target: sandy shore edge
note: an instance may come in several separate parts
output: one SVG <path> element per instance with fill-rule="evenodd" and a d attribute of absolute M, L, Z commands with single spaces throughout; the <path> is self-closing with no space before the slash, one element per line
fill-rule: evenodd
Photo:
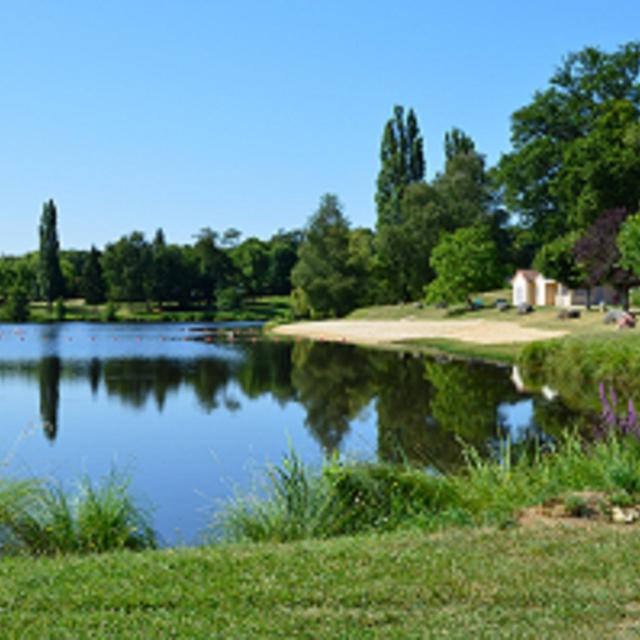
<path fill-rule="evenodd" d="M 523 327 L 514 323 L 478 319 L 476 320 L 430 321 L 414 320 L 332 320 L 296 323 L 277 326 L 272 330 L 275 335 L 368 345 L 379 345 L 414 339 L 453 339 L 483 345 L 492 345 L 530 342 L 536 340 L 544 340 L 568 335 L 566 331 L 557 331 Z"/>

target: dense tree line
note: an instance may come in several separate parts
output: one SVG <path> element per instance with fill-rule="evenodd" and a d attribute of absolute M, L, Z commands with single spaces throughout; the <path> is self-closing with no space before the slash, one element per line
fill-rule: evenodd
<path fill-rule="evenodd" d="M 543 90 L 512 115 L 512 149 L 490 168 L 470 135 L 455 127 L 444 135 L 445 167 L 430 181 L 426 181 L 426 148 L 415 110 L 397 106 L 383 128 L 375 199 L 376 229 L 352 228 L 337 195 L 326 193 L 303 231 L 278 232 L 270 240 L 244 239 L 236 228 L 219 233 L 208 228 L 199 231 L 191 245 L 169 244 L 160 228 L 150 242 L 141 232 L 132 232 L 98 251 L 60 251 L 56 228 L 57 211 L 52 200 L 43 205 L 39 251 L 18 258 L 0 257 L 0 295 L 17 319 L 31 297 L 50 304 L 59 296 L 82 297 L 91 305 L 104 301 L 150 301 L 161 307 L 169 302 L 183 306 L 197 303 L 232 310 L 246 296 L 292 293 L 295 313 L 312 317 L 342 315 L 360 305 L 416 300 L 451 303 L 467 299 L 470 293 L 503 285 L 515 268 L 534 267 L 572 287 L 594 287 L 606 283 L 617 287 L 626 302 L 629 289 L 640 281 L 640 262 L 638 210 L 640 199 L 640 43 L 632 41 L 611 54 L 590 47 L 566 57 Z"/>
<path fill-rule="evenodd" d="M 49 305 L 61 297 L 81 299 L 93 305 L 108 301 L 146 301 L 162 306 L 170 302 L 184 308 L 196 304 L 229 308 L 237 306 L 244 297 L 275 294 L 286 295 L 291 292 L 291 272 L 296 261 L 302 233 L 295 231 L 279 231 L 266 242 L 253 237 L 240 242 L 240 232 L 230 229 L 222 234 L 202 228 L 191 245 L 168 244 L 161 228 L 150 241 L 138 230 L 109 244 L 100 251 L 93 245 L 89 251 L 76 250 L 70 251 L 59 250 L 57 237 L 55 204 L 51 201 L 45 204 L 40 226 L 41 250 L 18 257 L 0 257 L 0 296 L 11 309 L 6 313 L 16 320 L 25 319 L 12 308 L 16 305 L 25 307 L 29 299 L 46 301 Z"/>

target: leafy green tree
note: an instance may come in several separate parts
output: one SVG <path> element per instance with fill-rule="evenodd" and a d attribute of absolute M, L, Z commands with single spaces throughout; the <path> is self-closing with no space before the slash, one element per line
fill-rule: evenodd
<path fill-rule="evenodd" d="M 453 233 L 444 235 L 431 254 L 431 265 L 437 275 L 436 279 L 426 288 L 427 302 L 436 302 L 454 303 L 466 300 L 470 303 L 469 296 L 475 292 L 490 289 L 499 284 L 502 276 L 495 245 L 486 226 L 473 226 L 459 229 Z"/>
<path fill-rule="evenodd" d="M 445 134 L 445 155 L 446 159 L 444 172 L 438 175 L 433 181 L 432 186 L 438 200 L 446 230 L 450 231 L 487 220 L 494 204 L 494 196 L 490 179 L 486 169 L 484 156 L 478 152 L 472 139 L 459 129 L 455 128 Z"/>
<path fill-rule="evenodd" d="M 143 301 L 148 299 L 150 294 L 152 255 L 150 246 L 141 232 L 134 232 L 128 236 L 123 236 L 115 243 L 106 245 L 102 261 L 103 271 L 107 286 L 109 299 L 120 301 Z"/>
<path fill-rule="evenodd" d="M 359 285 L 349 261 L 349 248 L 350 234 L 349 223 L 336 196 L 332 194 L 325 194 L 321 199 L 319 209 L 311 218 L 306 229 L 305 238 L 299 249 L 299 260 L 292 272 L 292 284 L 299 290 L 309 306 L 313 316 L 341 316 L 352 309 Z"/>
<path fill-rule="evenodd" d="M 587 278 L 585 269 L 577 260 L 573 250 L 576 243 L 581 236 L 580 232 L 574 231 L 543 246 L 536 255 L 532 266 L 547 277 L 553 278 L 571 288 L 577 288 L 585 286 Z"/>
<path fill-rule="evenodd" d="M 285 295 L 291 293 L 291 273 L 298 259 L 298 249 L 302 240 L 302 233 L 296 230 L 287 232 L 280 230 L 269 241 L 269 267 L 267 281 L 267 289 L 270 294 L 274 294 Z"/>
<path fill-rule="evenodd" d="M 414 182 L 404 188 L 400 203 L 400 214 L 395 224 L 386 226 L 379 236 L 379 243 L 383 242 L 386 251 L 392 256 L 394 279 L 389 279 L 389 261 L 380 257 L 378 279 L 389 285 L 380 298 L 395 301 L 402 299 L 418 299 L 422 296 L 425 285 L 434 278 L 434 272 L 430 266 L 429 259 L 443 232 L 452 232 L 459 228 L 479 222 L 486 222 L 492 233 L 492 237 L 504 254 L 510 240 L 504 228 L 508 219 L 505 213 L 497 209 L 491 181 L 485 168 L 485 157 L 477 152 L 473 140 L 461 130 L 455 128 L 446 134 L 444 143 L 446 160 L 444 171 L 436 176 L 430 185 L 424 182 Z"/>
<path fill-rule="evenodd" d="M 57 211 L 53 200 L 48 200 L 43 206 L 39 229 L 40 242 L 39 247 L 38 286 L 40 295 L 47 303 L 50 309 L 53 301 L 64 294 L 64 281 L 60 265 L 59 254 L 59 244 L 57 232 Z"/>
<path fill-rule="evenodd" d="M 640 281 L 640 212 L 627 218 L 622 224 L 617 239 L 617 246 L 620 252 L 620 266 L 632 272 Z"/>
<path fill-rule="evenodd" d="M 393 117 L 385 124 L 380 153 L 381 167 L 378 176 L 376 193 L 378 249 L 381 266 L 380 273 L 383 288 L 388 298 L 399 297 L 403 299 L 409 297 L 408 285 L 405 278 L 406 272 L 401 262 L 404 254 L 397 251 L 398 237 L 398 229 L 404 221 L 401 204 L 405 191 L 409 185 L 423 181 L 425 173 L 425 165 L 422 138 L 415 113 L 410 109 L 405 119 L 403 106 L 395 106 Z"/>
<path fill-rule="evenodd" d="M 173 263 L 171 253 L 166 243 L 163 230 L 160 227 L 157 231 L 151 244 L 149 294 L 150 298 L 158 302 L 161 306 L 172 298 L 172 284 L 174 275 L 173 270 Z"/>
<path fill-rule="evenodd" d="M 365 306 L 373 303 L 376 298 L 376 293 L 374 280 L 376 267 L 375 244 L 375 237 L 373 231 L 367 228 L 356 228 L 351 231 L 349 236 L 348 257 L 348 267 L 358 284 L 354 302 L 355 307 Z"/>
<path fill-rule="evenodd" d="M 236 269 L 239 273 L 241 277 L 241 281 L 246 291 L 249 295 L 259 295 L 267 292 L 267 288 L 269 275 L 270 259 L 268 245 L 257 238 L 248 238 L 235 248 L 231 250 L 230 255 Z"/>
<path fill-rule="evenodd" d="M 640 42 L 630 42 L 609 55 L 592 46 L 570 54 L 552 77 L 548 88 L 535 94 L 532 102 L 512 115 L 512 137 L 513 151 L 501 159 L 497 176 L 503 189 L 506 205 L 534 230 L 538 245 L 544 244 L 572 230 L 584 229 L 594 221 L 602 210 L 618 207 L 636 208 L 640 196 L 640 134 L 638 127 L 640 108 L 640 87 L 638 80 L 640 65 Z"/>
<path fill-rule="evenodd" d="M 30 313 L 29 304 L 29 299 L 26 288 L 20 282 L 16 282 L 9 291 L 4 307 L 4 316 L 7 321 L 14 322 L 26 322 L 29 318 Z"/>
<path fill-rule="evenodd" d="M 198 296 L 210 305 L 215 299 L 218 291 L 228 288 L 235 281 L 236 270 L 230 257 L 218 245 L 218 234 L 209 228 L 203 228 L 196 237 L 194 252 L 196 260 L 197 276 L 196 288 Z"/>
<path fill-rule="evenodd" d="M 97 248 L 92 245 L 82 273 L 81 291 L 87 304 L 94 305 L 103 303 L 106 299 L 106 287 L 101 262 L 101 254 Z"/>

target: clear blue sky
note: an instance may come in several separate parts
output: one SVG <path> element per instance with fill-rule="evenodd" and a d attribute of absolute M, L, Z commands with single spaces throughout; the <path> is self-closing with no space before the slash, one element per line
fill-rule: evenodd
<path fill-rule="evenodd" d="M 353 225 L 375 225 L 373 198 L 381 130 L 395 103 L 415 108 L 425 138 L 429 176 L 441 169 L 443 133 L 455 125 L 467 131 L 492 165 L 509 147 L 510 115 L 544 85 L 565 54 L 591 44 L 610 50 L 639 36 L 640 4 L 637 0 L 488 0 L 484 1 L 246 0 L 242 2 L 137 0 L 0 0 L 0 254 L 17 253 L 36 248 L 38 221 L 43 201 L 53 197 L 59 208 L 59 231 L 63 248 L 87 248 L 92 242 L 100 246 L 138 228 L 149 236 L 161 225 L 170 241 L 185 243 L 202 227 L 237 227 L 247 236 L 267 237 L 279 228 L 302 227 L 325 191 L 338 194 Z"/>

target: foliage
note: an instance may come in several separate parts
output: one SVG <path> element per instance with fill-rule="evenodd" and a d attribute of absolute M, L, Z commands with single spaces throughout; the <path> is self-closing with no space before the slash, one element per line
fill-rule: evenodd
<path fill-rule="evenodd" d="M 612 433 L 623 436 L 632 436 L 640 441 L 640 427 L 633 400 L 629 397 L 626 413 L 621 412 L 618 406 L 618 401 L 615 389 L 611 388 L 608 395 L 604 383 L 600 383 L 599 388 L 599 392 L 602 406 L 601 421 L 597 428 L 597 434 L 604 438 Z"/>
<path fill-rule="evenodd" d="M 108 284 L 108 296 L 110 300 L 123 301 L 137 301 L 146 300 L 149 296 L 149 280 L 148 275 L 151 262 L 151 249 L 142 232 L 135 231 L 128 236 L 123 236 L 115 243 L 107 245 L 103 254 L 102 263 L 105 278 Z"/>
<path fill-rule="evenodd" d="M 106 322 L 115 322 L 118 318 L 118 312 L 119 308 L 115 301 L 112 300 L 108 300 L 103 314 L 104 320 Z"/>
<path fill-rule="evenodd" d="M 638 278 L 630 271 L 621 266 L 621 256 L 617 241 L 623 224 L 628 216 L 628 210 L 621 208 L 604 211 L 587 230 L 577 242 L 574 249 L 575 257 L 585 271 L 587 284 L 591 287 L 604 284 L 611 284 L 623 292 L 625 308 L 628 308 L 628 289 L 638 282 Z"/>
<path fill-rule="evenodd" d="M 269 496 L 266 500 L 256 496 L 239 497 L 227 504 L 221 516 L 214 522 L 213 531 L 226 539 L 258 541 L 276 541 L 283 542 L 307 538 L 324 537 L 331 533 L 333 517 L 333 500 L 323 479 L 308 469 L 293 450 L 283 460 L 282 464 L 268 468 L 267 474 L 270 484 L 268 488 Z"/>
<path fill-rule="evenodd" d="M 29 318 L 30 313 L 29 304 L 29 299 L 25 288 L 17 282 L 10 290 L 5 303 L 3 311 L 3 318 L 11 322 L 26 322 Z"/>
<path fill-rule="evenodd" d="M 433 251 L 431 257 L 431 265 L 437 275 L 436 279 L 426 289 L 427 301 L 452 303 L 464 300 L 473 292 L 494 288 L 500 279 L 500 268 L 495 246 L 486 227 L 476 226 L 458 229 L 455 233 L 445 235 Z"/>
<path fill-rule="evenodd" d="M 103 303 L 106 298 L 106 288 L 101 261 L 101 254 L 95 246 L 92 246 L 82 272 L 81 288 L 84 299 L 87 304 L 94 305 Z"/>
<path fill-rule="evenodd" d="M 640 279 L 640 214 L 636 214 L 628 217 L 621 225 L 617 238 L 617 246 L 620 253 L 619 265 L 623 268 L 628 270 L 634 274 L 639 281 Z"/>
<path fill-rule="evenodd" d="M 228 287 L 218 292 L 217 297 L 217 309 L 223 311 L 234 311 L 240 309 L 242 305 L 242 296 L 236 287 Z"/>
<path fill-rule="evenodd" d="M 402 200 L 408 186 L 423 182 L 425 171 L 425 164 L 423 150 L 423 141 L 414 111 L 410 109 L 405 117 L 403 106 L 394 106 L 394 116 L 385 124 L 380 151 L 381 168 L 378 175 L 376 196 L 377 218 L 376 226 L 378 250 L 381 264 L 379 275 L 382 279 L 382 287 L 387 296 L 398 296 L 405 300 L 409 294 L 408 285 L 405 279 L 406 271 L 403 267 L 402 260 L 406 255 L 404 251 L 398 252 L 397 243 L 401 237 L 399 233 L 405 217 L 402 211 Z"/>
<path fill-rule="evenodd" d="M 576 433 L 569 431 L 548 451 L 542 452 L 539 448 L 516 455 L 509 441 L 504 442 L 497 455 L 490 459 L 482 458 L 473 447 L 466 450 L 466 464 L 462 471 L 439 476 L 401 465 L 331 461 L 319 475 L 305 467 L 292 451 L 282 465 L 269 471 L 271 490 L 261 498 L 236 499 L 222 512 L 220 524 L 223 535 L 233 540 L 282 541 L 360 533 L 370 530 L 383 531 L 411 526 L 432 529 L 453 524 L 510 524 L 520 509 L 559 498 L 572 491 L 600 491 L 619 500 L 620 494 L 640 500 L 640 441 L 611 431 L 604 438 L 587 445 Z"/>
<path fill-rule="evenodd" d="M 319 208 L 311 218 L 307 226 L 304 239 L 299 250 L 299 260 L 292 272 L 292 284 L 304 293 L 304 298 L 314 316 L 337 316 L 344 315 L 354 307 L 360 284 L 350 261 L 349 249 L 350 237 L 349 223 L 336 196 L 331 194 L 325 194 L 321 199 Z"/>
<path fill-rule="evenodd" d="M 43 206 L 39 229 L 40 242 L 39 249 L 38 282 L 39 295 L 50 305 L 58 297 L 64 294 L 64 280 L 60 266 L 59 253 L 59 245 L 57 233 L 57 211 L 53 200 L 49 200 Z"/>
<path fill-rule="evenodd" d="M 530 343 L 523 348 L 518 360 L 525 383 L 538 387 L 546 384 L 557 390 L 566 402 L 575 407 L 589 407 L 595 410 L 599 407 L 598 387 L 600 383 L 616 389 L 625 402 L 632 398 L 636 403 L 640 400 L 640 352 L 638 340 L 633 336 L 625 336 L 619 333 L 601 337 L 588 336 L 567 338 L 560 340 Z"/>
<path fill-rule="evenodd" d="M 543 245 L 536 255 L 533 264 L 534 269 L 548 277 L 556 280 L 571 288 L 578 288 L 585 285 L 586 278 L 586 272 L 577 260 L 573 248 L 582 235 L 578 232 L 572 232 Z"/>
<path fill-rule="evenodd" d="M 65 319 L 66 312 L 66 308 L 63 297 L 58 297 L 55 302 L 54 307 L 54 316 L 55 320 L 59 322 Z"/>
<path fill-rule="evenodd" d="M 156 546 L 156 537 L 149 523 L 148 514 L 130 497 L 128 480 L 113 471 L 96 486 L 86 478 L 81 482 L 75 495 L 69 496 L 58 486 L 49 486 L 33 481 L 0 480 L 0 547 L 3 553 L 12 552 L 26 552 L 34 554 L 81 553 L 105 552 L 120 549 L 139 550 Z"/>
<path fill-rule="evenodd" d="M 502 158 L 497 176 L 504 191 L 506 204 L 533 229 L 538 244 L 544 244 L 570 231 L 584 229 L 593 222 L 601 211 L 617 207 L 635 208 L 640 198 L 640 155 L 638 151 L 638 113 L 640 109 L 640 91 L 638 83 L 640 64 L 640 43 L 630 42 L 609 55 L 591 46 L 569 55 L 551 78 L 548 88 L 535 94 L 533 101 L 512 115 L 512 137 L 513 151 Z"/>

